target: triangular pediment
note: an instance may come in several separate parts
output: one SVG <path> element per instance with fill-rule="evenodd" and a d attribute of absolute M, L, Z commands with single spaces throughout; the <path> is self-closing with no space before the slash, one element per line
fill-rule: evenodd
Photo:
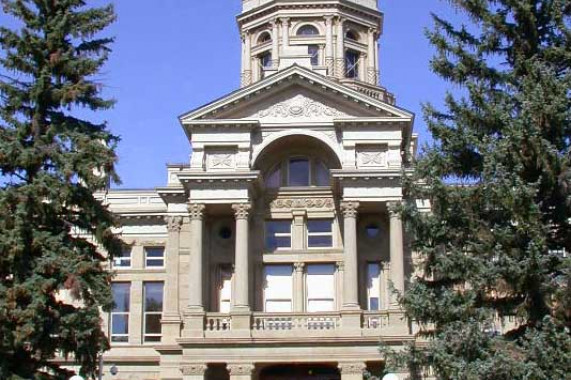
<path fill-rule="evenodd" d="M 243 88 L 202 107 L 181 116 L 180 119 L 183 124 L 197 122 L 201 120 L 241 120 L 258 121 L 262 123 L 321 122 L 331 122 L 337 120 L 368 118 L 388 118 L 396 120 L 412 120 L 413 114 L 407 111 L 368 96 L 300 66 L 293 66 L 248 87 Z"/>

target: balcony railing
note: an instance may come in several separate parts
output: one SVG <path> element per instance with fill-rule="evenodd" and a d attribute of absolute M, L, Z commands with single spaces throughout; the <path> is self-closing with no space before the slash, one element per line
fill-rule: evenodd
<path fill-rule="evenodd" d="M 246 318 L 251 322 L 241 325 L 250 327 L 247 335 L 256 338 L 273 337 L 332 337 L 350 335 L 364 336 L 399 335 L 409 333 L 408 323 L 404 318 L 402 311 L 396 310 L 384 310 L 382 311 L 363 311 L 357 313 L 357 324 L 353 324 L 353 319 L 344 321 L 344 313 L 339 311 L 331 312 L 305 313 L 293 312 L 289 313 L 253 312 Z M 222 313 L 207 313 L 204 322 L 204 337 L 216 337 L 231 336 L 235 333 L 232 314 Z M 245 317 L 241 313 L 240 318 Z M 352 313 L 353 318 L 356 314 Z"/>

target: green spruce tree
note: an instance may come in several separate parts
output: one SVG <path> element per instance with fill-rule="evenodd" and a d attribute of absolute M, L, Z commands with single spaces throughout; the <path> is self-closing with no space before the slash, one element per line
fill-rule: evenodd
<path fill-rule="evenodd" d="M 111 275 L 105 268 L 106 257 L 96 246 L 101 246 L 112 255 L 120 249 L 120 242 L 110 233 L 114 222 L 111 214 L 94 196 L 95 191 L 105 188 L 110 180 L 118 181 L 114 171 L 116 137 L 109 132 L 105 123 L 91 122 L 76 115 L 110 108 L 114 102 L 102 98 L 97 76 L 108 55 L 111 39 L 96 36 L 115 19 L 113 7 L 88 8 L 83 0 L 1 0 L 5 17 L 12 17 L 14 27 L 0 26 L 0 74 L 0 379 L 67 379 L 72 374 L 53 360 L 60 355 L 76 362 L 83 376 L 94 376 L 99 352 L 108 346 L 101 328 L 100 309 L 111 307 L 110 283 Z M 72 295 L 74 302 L 65 301 L 61 295 Z"/>
<path fill-rule="evenodd" d="M 444 112 L 427 105 L 425 115 L 434 143 L 426 147 L 416 163 L 414 174 L 404 186 L 409 203 L 401 209 L 413 241 L 412 249 L 417 255 L 417 273 L 401 300 L 408 317 L 420 324 L 423 330 L 416 347 L 400 357 L 416 368 L 431 366 L 438 380 L 571 380 L 571 151 L 571 0 L 450 0 L 451 5 L 467 18 L 466 25 L 456 25 L 434 15 L 435 27 L 427 36 L 437 52 L 432 62 L 433 71 L 454 86 L 456 94 L 447 94 Z M 429 200 L 431 213 L 420 212 L 414 200 Z"/>

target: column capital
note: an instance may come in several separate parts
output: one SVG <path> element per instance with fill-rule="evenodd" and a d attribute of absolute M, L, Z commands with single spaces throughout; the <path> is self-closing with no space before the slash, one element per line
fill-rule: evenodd
<path fill-rule="evenodd" d="M 167 231 L 170 232 L 179 232 L 181 231 L 184 218 L 181 216 L 167 216 L 166 215 L 165 220 L 167 224 Z"/>
<path fill-rule="evenodd" d="M 295 271 L 299 273 L 303 272 L 306 265 L 305 263 L 301 262 L 295 262 L 294 265 Z"/>
<path fill-rule="evenodd" d="M 338 261 L 337 263 L 336 261 L 337 268 L 339 272 L 343 272 L 345 268 L 345 264 L 344 261 Z"/>
<path fill-rule="evenodd" d="M 189 214 L 191 220 L 202 220 L 204 211 L 205 210 L 205 206 L 204 204 L 196 203 L 189 203 L 187 207 Z"/>
<path fill-rule="evenodd" d="M 248 219 L 251 208 L 251 205 L 247 203 L 240 203 L 238 204 L 233 204 L 232 207 L 235 213 L 235 218 L 238 219 Z"/>
<path fill-rule="evenodd" d="M 338 362 L 338 367 L 343 375 L 347 374 L 351 374 L 362 375 L 364 371 L 366 368 L 366 364 L 363 362 L 340 362 L 339 364 Z"/>
<path fill-rule="evenodd" d="M 395 209 L 401 206 L 401 202 L 399 201 L 391 201 L 386 203 L 389 213 L 389 214 L 391 217 L 395 217 L 400 216 L 400 213 L 395 211 Z"/>
<path fill-rule="evenodd" d="M 349 217 L 355 218 L 357 215 L 357 210 L 360 204 L 356 201 L 344 201 L 342 202 L 341 203 L 341 209 L 345 218 L 351 218 Z"/>
<path fill-rule="evenodd" d="M 207 365 L 205 364 L 187 364 L 189 365 L 185 365 L 181 366 L 181 372 L 182 372 L 184 376 L 193 376 L 204 375 L 207 369 Z"/>
<path fill-rule="evenodd" d="M 287 25 L 289 23 L 290 19 L 289 17 L 281 17 L 279 18 L 282 24 L 286 24 Z"/>
<path fill-rule="evenodd" d="M 341 16 L 337 16 L 336 18 L 337 20 L 337 24 L 341 26 L 343 25 L 343 24 L 346 20 L 345 18 Z"/>
<path fill-rule="evenodd" d="M 252 364 L 227 364 L 227 369 L 232 377 L 237 375 L 240 376 L 251 375 L 256 367 Z"/>
<path fill-rule="evenodd" d="M 326 24 L 332 24 L 333 20 L 335 16 L 333 15 L 325 15 L 324 17 Z"/>

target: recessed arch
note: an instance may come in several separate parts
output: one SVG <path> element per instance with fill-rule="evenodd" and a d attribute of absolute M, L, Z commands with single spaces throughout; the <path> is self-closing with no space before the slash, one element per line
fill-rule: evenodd
<path fill-rule="evenodd" d="M 306 137 L 317 143 L 325 149 L 328 149 L 325 153 L 329 155 L 334 162 L 332 162 L 334 168 L 341 168 L 342 162 L 343 162 L 341 149 L 339 145 L 334 143 L 325 133 L 308 130 L 289 130 L 275 133 L 269 136 L 258 146 L 253 151 L 251 162 L 251 168 L 260 169 L 260 158 L 262 158 L 267 151 L 280 142 L 282 142 L 289 138 L 296 137 Z"/>
<path fill-rule="evenodd" d="M 256 40 L 257 44 L 261 45 L 262 44 L 273 41 L 272 40 L 272 35 L 269 30 L 265 30 L 261 32 L 260 32 L 257 37 Z"/>
<path fill-rule="evenodd" d="M 353 29 L 348 29 L 345 33 L 345 37 L 346 39 L 358 42 L 360 41 L 360 33 Z"/>
<path fill-rule="evenodd" d="M 318 36 L 323 34 L 319 25 L 315 23 L 305 22 L 301 22 L 293 29 L 294 35 L 302 37 Z"/>

